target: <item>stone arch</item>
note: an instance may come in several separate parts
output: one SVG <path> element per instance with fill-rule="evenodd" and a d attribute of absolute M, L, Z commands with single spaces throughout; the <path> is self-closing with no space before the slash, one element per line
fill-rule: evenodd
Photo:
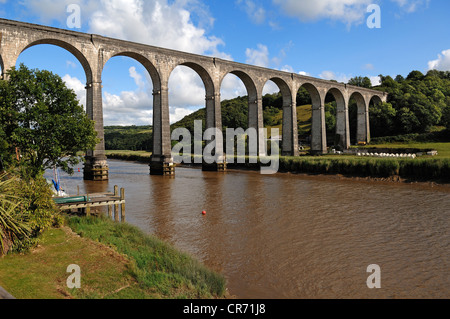
<path fill-rule="evenodd" d="M 91 66 L 85 55 L 75 47 L 71 44 L 63 40 L 58 39 L 46 38 L 41 39 L 30 42 L 26 47 L 22 49 L 16 59 L 17 59 L 19 55 L 28 49 L 35 46 L 44 44 L 56 46 L 66 50 L 76 57 L 82 66 L 85 72 L 86 80 L 89 85 L 93 80 L 93 71 Z M 14 63 L 15 65 L 15 60 Z"/>
<path fill-rule="evenodd" d="M 370 99 L 369 104 L 368 102 L 369 106 L 372 101 L 375 105 L 377 105 L 383 103 L 383 101 L 381 97 L 377 95 L 373 95 Z"/>
<path fill-rule="evenodd" d="M 171 75 L 178 66 L 186 67 L 194 71 L 202 80 L 205 90 L 205 107 L 206 111 L 205 122 L 205 130 L 211 129 L 215 129 L 214 137 L 208 134 L 204 138 L 205 144 L 208 151 L 211 150 L 211 157 L 207 155 L 203 160 L 203 170 L 221 170 L 224 168 L 223 164 L 225 160 L 224 155 L 222 128 L 222 120 L 220 98 L 220 91 L 218 91 L 211 74 L 207 69 L 198 63 L 190 61 L 184 61 L 174 66 L 168 74 L 168 78 L 170 79 Z M 200 136 L 196 136 L 196 138 L 200 138 Z"/>
<path fill-rule="evenodd" d="M 108 61 L 115 57 L 127 57 L 136 61 L 144 67 L 150 76 L 153 86 L 153 149 L 152 156 L 150 160 L 151 174 L 159 175 L 163 173 L 164 170 L 163 165 L 169 165 L 172 161 L 171 151 L 170 126 L 170 113 L 168 99 L 168 83 L 163 81 L 160 73 L 151 60 L 144 55 L 137 52 L 123 50 L 119 50 L 113 53 L 108 59 L 105 59 L 102 67 L 102 71 Z"/>
<path fill-rule="evenodd" d="M 206 128 L 221 128 L 220 104 L 220 94 L 216 93 L 216 88 L 210 74 L 204 67 L 197 63 L 188 61 L 186 62 L 182 62 L 174 66 L 168 74 L 168 81 L 174 71 L 178 66 L 182 66 L 187 67 L 195 72 L 201 79 L 203 83 L 205 90 L 206 124 Z M 217 99 L 219 102 L 217 105 Z"/>
<path fill-rule="evenodd" d="M 325 123 L 325 115 L 324 104 L 325 96 L 322 97 L 319 91 L 319 88 L 311 83 L 307 82 L 300 85 L 299 89 L 303 87 L 307 90 L 311 97 L 312 107 L 312 118 L 311 141 L 311 152 L 315 154 L 322 154 L 327 152 L 326 130 Z"/>
<path fill-rule="evenodd" d="M 331 94 L 334 98 L 337 106 L 336 111 L 336 137 L 335 146 L 336 146 L 342 149 L 350 149 L 350 126 L 349 121 L 348 106 L 346 100 L 342 91 L 337 88 L 331 88 L 327 94 Z"/>
<path fill-rule="evenodd" d="M 282 143 L 281 147 L 282 151 L 282 155 L 287 156 L 298 156 L 298 136 L 296 104 L 293 98 L 292 90 L 286 82 L 286 81 L 278 77 L 274 77 L 265 82 L 271 81 L 274 82 L 280 90 L 282 96 L 283 106 L 283 117 L 282 132 L 280 132 L 282 135 Z"/>
<path fill-rule="evenodd" d="M 357 109 L 357 122 L 356 139 L 357 143 L 370 143 L 370 133 L 369 118 L 368 105 L 363 95 L 359 92 L 353 92 L 349 97 L 349 104 L 352 97 L 356 101 Z"/>
<path fill-rule="evenodd" d="M 252 133 L 256 134 L 256 144 L 249 144 L 249 154 L 251 155 L 266 156 L 266 149 L 264 132 L 264 128 L 262 94 L 263 86 L 258 86 L 253 78 L 247 73 L 241 70 L 230 70 L 221 75 L 220 82 L 220 88 L 223 81 L 228 74 L 232 74 L 239 78 L 243 83 L 246 89 L 248 97 L 248 128 L 253 129 Z"/>
<path fill-rule="evenodd" d="M 249 101 L 253 102 L 258 99 L 258 92 L 255 81 L 246 73 L 242 71 L 238 70 L 233 70 L 222 75 L 221 79 L 220 80 L 220 86 L 221 86 L 224 79 L 228 74 L 232 74 L 238 77 L 244 84 L 246 88 L 249 99 Z"/>
<path fill-rule="evenodd" d="M 312 105 L 321 106 L 322 106 L 322 98 L 317 87 L 314 85 L 310 83 L 303 83 L 299 88 L 303 87 L 307 90 L 311 97 Z"/>
<path fill-rule="evenodd" d="M 148 72 L 151 78 L 154 90 L 160 90 L 162 85 L 161 78 L 158 71 L 152 62 L 148 59 L 142 55 L 138 53 L 129 51 L 124 51 L 115 54 L 105 61 L 102 68 L 102 72 L 104 67 L 108 61 L 115 57 L 123 56 L 124 57 L 128 57 L 140 63 Z"/>
<path fill-rule="evenodd" d="M 215 92 L 215 88 L 214 83 L 210 74 L 205 68 L 197 63 L 191 62 L 185 62 L 178 64 L 174 69 L 178 66 L 184 66 L 188 67 L 197 73 L 200 77 L 205 87 L 206 95 L 207 97 L 211 97 L 214 96 Z"/>

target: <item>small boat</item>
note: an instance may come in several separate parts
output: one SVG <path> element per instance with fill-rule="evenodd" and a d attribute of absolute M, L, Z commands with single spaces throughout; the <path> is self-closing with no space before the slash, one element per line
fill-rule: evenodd
<path fill-rule="evenodd" d="M 59 170 L 55 167 L 54 166 L 53 175 L 54 175 L 52 181 L 53 186 L 54 186 L 53 190 L 55 198 L 56 197 L 67 197 L 69 196 L 63 189 L 61 185 L 60 175 L 59 174 Z"/>
<path fill-rule="evenodd" d="M 88 202 L 90 201 L 88 197 L 89 196 L 71 196 L 67 197 L 58 197 L 53 199 L 56 204 L 66 204 L 79 203 Z"/>

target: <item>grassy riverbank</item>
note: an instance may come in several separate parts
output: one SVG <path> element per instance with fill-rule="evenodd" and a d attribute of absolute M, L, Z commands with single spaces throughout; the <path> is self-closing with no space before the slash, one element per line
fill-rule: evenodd
<path fill-rule="evenodd" d="M 439 151 L 437 156 L 429 156 L 425 155 L 416 159 L 396 158 L 374 158 L 360 157 L 353 155 L 335 155 L 313 156 L 287 157 L 280 157 L 280 172 L 287 172 L 311 174 L 325 174 L 342 175 L 352 177 L 385 178 L 401 179 L 415 181 L 437 181 L 446 183 L 450 181 L 450 143 L 400 143 L 396 144 L 387 144 L 371 145 L 370 148 L 413 149 L 431 149 Z M 148 163 L 151 154 L 147 152 L 117 151 L 109 151 L 107 154 L 109 158 L 122 160 L 137 161 Z M 229 165 L 230 168 L 244 168 L 257 169 L 260 165 L 247 163 L 238 165 Z"/>
<path fill-rule="evenodd" d="M 208 269 L 189 255 L 182 253 L 156 238 L 148 236 L 129 224 L 115 223 L 105 218 L 84 218 L 74 217 L 69 219 L 65 227 L 49 229 L 42 234 L 40 245 L 29 253 L 8 255 L 0 259 L 0 285 L 18 299 L 59 299 L 63 298 L 88 299 L 199 299 L 222 298 L 225 293 L 225 279 L 220 275 Z M 65 271 L 70 264 L 80 265 L 82 285 L 80 289 L 67 289 L 66 280 L 71 275 Z"/>

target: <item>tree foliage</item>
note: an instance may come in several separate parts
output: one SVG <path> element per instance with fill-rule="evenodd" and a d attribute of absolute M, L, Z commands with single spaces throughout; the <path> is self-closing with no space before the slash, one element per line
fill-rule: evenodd
<path fill-rule="evenodd" d="M 8 72 L 9 76 L 9 81 L 0 81 L 0 133 L 3 137 L 0 146 L 0 152 L 7 158 L 11 158 L 17 148 L 22 156 L 23 165 L 26 165 L 31 176 L 36 176 L 48 168 L 56 166 L 69 173 L 73 173 L 72 167 L 83 159 L 76 154 L 79 152 L 94 148 L 98 141 L 94 127 L 94 122 L 88 119 L 73 90 L 67 88 L 64 82 L 59 76 L 44 70 L 32 70 L 21 64 L 19 69 L 13 68 Z"/>
<path fill-rule="evenodd" d="M 404 79 L 400 74 L 394 79 L 389 76 L 381 76 L 381 84 L 378 89 L 385 91 L 389 94 L 387 103 L 371 107 L 371 127 L 374 136 L 378 136 L 395 135 L 413 133 L 422 133 L 429 132 L 433 126 L 444 126 L 450 130 L 449 107 L 450 109 L 450 72 L 446 72 L 431 70 L 425 75 L 419 71 L 413 71 Z"/>
<path fill-rule="evenodd" d="M 105 148 L 108 150 L 120 150 L 143 151 L 152 151 L 153 147 L 152 143 L 153 137 L 153 126 L 129 126 L 125 127 L 119 126 L 109 126 L 111 127 L 106 127 L 104 132 L 105 136 Z"/>
<path fill-rule="evenodd" d="M 371 80 L 367 77 L 366 77 L 356 76 L 358 77 L 351 78 L 348 83 L 350 85 L 367 88 L 371 88 L 372 86 Z"/>

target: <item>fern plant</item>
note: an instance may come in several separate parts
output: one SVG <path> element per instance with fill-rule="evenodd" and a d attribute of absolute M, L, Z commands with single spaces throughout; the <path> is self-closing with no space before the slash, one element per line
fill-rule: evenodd
<path fill-rule="evenodd" d="M 11 188 L 14 184 L 15 180 L 13 178 L 9 178 L 9 180 L 5 174 L 0 177 L 0 256 L 6 254 L 16 242 L 29 237 L 31 230 L 27 223 L 21 215 L 20 207 L 21 203 L 19 199 L 11 194 Z"/>

